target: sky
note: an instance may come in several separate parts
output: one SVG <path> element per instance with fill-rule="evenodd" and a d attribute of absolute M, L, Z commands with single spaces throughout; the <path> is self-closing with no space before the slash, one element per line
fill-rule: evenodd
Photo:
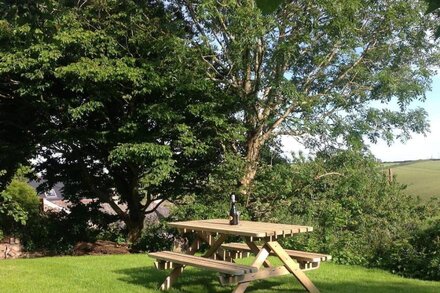
<path fill-rule="evenodd" d="M 426 109 L 428 113 L 428 119 L 430 123 L 430 132 L 426 136 L 422 135 L 413 134 L 411 139 L 404 143 L 397 141 L 390 146 L 387 145 L 384 141 L 380 141 L 376 144 L 369 145 L 373 154 L 379 159 L 384 162 L 412 160 L 429 159 L 440 159 L 440 75 L 433 77 L 432 90 L 426 93 L 426 100 L 423 102 L 414 102 L 413 107 L 422 107 Z M 287 137 L 283 137 L 282 141 L 286 155 L 292 151 L 297 152 L 300 150 L 307 152 L 303 147 L 291 138 Z"/>

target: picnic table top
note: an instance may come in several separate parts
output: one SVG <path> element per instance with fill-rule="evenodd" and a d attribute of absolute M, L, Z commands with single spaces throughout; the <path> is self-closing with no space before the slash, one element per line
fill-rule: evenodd
<path fill-rule="evenodd" d="M 261 237 L 282 236 L 289 236 L 294 234 L 313 231 L 313 227 L 307 226 L 283 224 L 272 223 L 240 220 L 239 225 L 230 225 L 228 219 L 210 219 L 208 220 L 199 220 L 176 222 L 169 223 L 170 226 L 185 231 L 194 231 L 218 233 L 241 236 L 263 238 Z"/>

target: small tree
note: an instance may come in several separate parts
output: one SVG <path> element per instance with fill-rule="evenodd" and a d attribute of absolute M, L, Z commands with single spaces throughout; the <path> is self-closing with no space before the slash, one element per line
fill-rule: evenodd
<path fill-rule="evenodd" d="M 13 179 L 0 194 L 0 229 L 9 234 L 17 231 L 16 227 L 25 225 L 30 216 L 39 214 L 39 205 L 40 203 L 36 191 L 28 184 L 23 176 L 24 169 L 20 169 L 14 177 Z"/>
<path fill-rule="evenodd" d="M 194 58 L 194 50 L 187 46 L 185 39 L 190 33 L 176 9 L 159 1 L 78 1 L 73 4 L 51 0 L 30 3 L 0 4 L 0 14 L 3 18 L 0 27 L 0 163 L 3 169 L 13 170 L 18 163 L 37 157 L 36 170 L 42 172 L 46 181 L 43 187 L 48 188 L 57 182 L 64 182 L 64 195 L 75 204 L 82 198 L 93 198 L 102 203 L 108 203 L 125 223 L 129 231 L 129 241 L 135 241 L 143 228 L 145 215 L 155 211 L 157 203 L 199 190 L 203 187 L 210 169 L 221 160 L 222 142 L 235 132 L 227 115 L 228 97 L 203 76 L 206 64 Z"/>

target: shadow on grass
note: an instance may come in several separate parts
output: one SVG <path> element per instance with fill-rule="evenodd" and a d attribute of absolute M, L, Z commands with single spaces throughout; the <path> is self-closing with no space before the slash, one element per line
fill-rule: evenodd
<path fill-rule="evenodd" d="M 346 281 L 336 281 L 320 280 L 316 278 L 312 278 L 313 283 L 324 293 L 327 292 L 347 292 L 365 293 L 378 292 L 382 293 L 407 292 L 438 292 L 438 284 L 425 284 L 421 286 L 403 281 L 399 282 L 393 281 L 389 282 L 383 281 L 379 281 L 372 279 L 367 282 L 362 282 L 350 281 L 348 275 Z M 218 281 L 217 273 L 193 269 L 191 268 L 184 271 L 172 288 L 169 292 L 197 292 L 222 293 L 231 292 L 234 287 L 230 286 L 222 287 Z M 118 270 L 114 272 L 122 276 L 118 280 L 152 290 L 157 290 L 158 287 L 166 277 L 170 271 L 159 271 L 153 267 L 146 266 L 137 268 Z M 292 276 L 284 276 L 252 282 L 247 291 L 260 293 L 267 292 L 306 292 Z"/>
<path fill-rule="evenodd" d="M 227 287 L 220 287 L 215 273 L 209 272 L 205 272 L 189 269 L 185 269 L 184 271 L 172 288 L 177 292 L 194 292 L 196 286 L 202 288 L 208 292 L 230 292 Z M 118 270 L 114 272 L 121 275 L 119 280 L 153 290 L 157 290 L 159 286 L 169 274 L 170 270 L 164 271 L 160 271 L 152 267 L 141 267 L 137 268 Z"/>
<path fill-rule="evenodd" d="M 191 269 L 185 269 L 184 271 L 172 288 L 174 288 L 169 292 L 197 292 L 222 293 L 231 292 L 235 286 L 221 286 L 218 280 L 218 275 L 214 272 Z M 152 267 L 140 267 L 138 268 L 126 269 L 114 271 L 116 273 L 121 275 L 119 280 L 153 290 L 157 290 L 170 271 L 159 271 Z M 248 289 L 249 292 L 258 290 L 260 292 L 286 292 L 287 288 L 281 289 L 277 287 L 284 284 L 280 279 L 270 279 L 250 283 L 252 284 Z M 292 291 L 291 285 L 289 291 L 290 292 L 304 292 L 299 286 L 296 290 Z M 290 281 L 295 282 L 292 276 Z"/>

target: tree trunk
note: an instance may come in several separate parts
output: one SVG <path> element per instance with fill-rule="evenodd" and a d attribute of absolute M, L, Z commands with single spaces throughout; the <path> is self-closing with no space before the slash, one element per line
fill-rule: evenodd
<path fill-rule="evenodd" d="M 138 240 L 142 233 L 144 227 L 145 217 L 145 213 L 141 206 L 140 201 L 140 197 L 136 190 L 134 183 L 131 192 L 130 197 L 127 197 L 128 212 L 128 217 L 129 217 L 127 225 L 128 231 L 128 240 L 130 243 L 134 243 Z"/>
<path fill-rule="evenodd" d="M 130 212 L 130 220 L 126 223 L 128 231 L 128 239 L 127 239 L 129 243 L 135 243 L 141 236 L 142 232 L 144 228 L 144 216 L 143 214 L 139 216 L 133 217 Z"/>
<path fill-rule="evenodd" d="M 264 142 L 258 134 L 254 134 L 248 139 L 246 147 L 246 162 L 245 171 L 240 181 L 241 186 L 240 188 L 240 192 L 244 199 L 247 207 L 249 204 L 250 187 L 255 177 L 257 172 L 259 159 L 261 148 Z"/>

